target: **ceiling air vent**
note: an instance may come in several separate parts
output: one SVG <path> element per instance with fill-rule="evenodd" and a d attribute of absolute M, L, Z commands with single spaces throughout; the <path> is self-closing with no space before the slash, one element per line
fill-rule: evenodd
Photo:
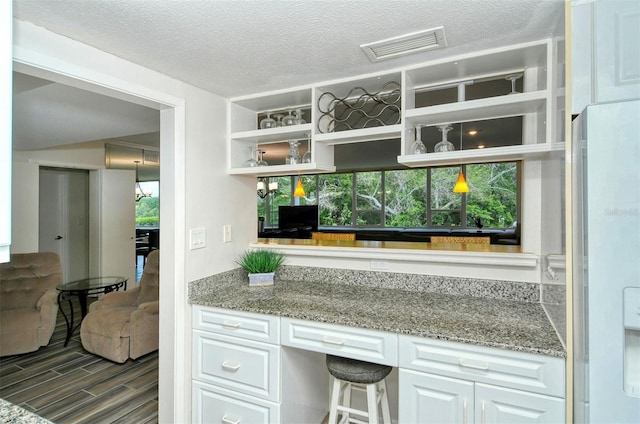
<path fill-rule="evenodd" d="M 421 52 L 427 50 L 436 49 L 446 47 L 446 40 L 443 27 L 438 27 L 431 29 L 420 31 L 375 42 L 364 44 L 360 46 L 371 60 L 373 62 Z"/>

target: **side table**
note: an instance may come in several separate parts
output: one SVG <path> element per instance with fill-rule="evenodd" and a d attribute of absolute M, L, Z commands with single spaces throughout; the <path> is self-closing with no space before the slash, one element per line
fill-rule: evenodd
<path fill-rule="evenodd" d="M 67 331 L 66 339 L 64 345 L 66 347 L 73 333 L 80 325 L 87 312 L 87 299 L 89 295 L 108 293 L 114 291 L 118 291 L 121 287 L 125 291 L 128 279 L 123 277 L 92 277 L 62 284 L 57 287 L 58 293 L 58 302 L 61 311 L 66 321 Z M 79 300 L 81 311 L 81 321 L 74 328 L 74 308 L 71 300 L 73 296 L 77 296 Z M 65 313 L 61 306 L 61 301 L 68 300 L 70 308 L 70 317 Z"/>

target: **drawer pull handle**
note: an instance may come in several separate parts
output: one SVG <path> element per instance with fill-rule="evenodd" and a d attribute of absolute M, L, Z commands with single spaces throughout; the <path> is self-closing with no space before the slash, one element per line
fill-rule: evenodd
<path fill-rule="evenodd" d="M 240 364 L 231 364 L 225 361 L 224 363 L 223 361 L 222 367 L 223 369 L 234 372 L 238 370 L 240 368 Z"/>
<path fill-rule="evenodd" d="M 226 415 L 222 417 L 222 422 L 226 424 L 240 424 L 240 419 L 233 421 L 235 420 L 232 420 L 228 419 Z"/>
<path fill-rule="evenodd" d="M 224 320 L 222 324 L 223 326 L 224 327 L 229 328 L 236 329 L 240 327 L 241 323 L 228 321 Z"/>
<path fill-rule="evenodd" d="M 463 424 L 467 424 L 467 401 L 466 398 L 463 402 Z"/>
<path fill-rule="evenodd" d="M 340 346 L 344 345 L 344 340 L 342 339 L 332 339 L 332 338 L 328 336 L 324 336 L 323 338 L 323 342 L 326 343 L 336 345 L 340 345 Z"/>
<path fill-rule="evenodd" d="M 463 361 L 465 360 L 460 359 L 459 361 L 459 365 L 463 367 L 468 368 L 479 370 L 487 370 L 489 369 L 489 365 L 488 364 L 482 365 L 478 365 L 470 364 Z"/>

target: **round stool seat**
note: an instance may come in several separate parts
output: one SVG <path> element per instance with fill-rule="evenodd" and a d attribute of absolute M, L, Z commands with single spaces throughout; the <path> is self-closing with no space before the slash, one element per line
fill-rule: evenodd
<path fill-rule="evenodd" d="M 329 373 L 338 379 L 354 383 L 363 384 L 374 384 L 384 379 L 391 371 L 392 367 L 390 366 L 371 363 L 348 358 L 341 357 L 330 355 L 326 355 L 326 363 Z"/>

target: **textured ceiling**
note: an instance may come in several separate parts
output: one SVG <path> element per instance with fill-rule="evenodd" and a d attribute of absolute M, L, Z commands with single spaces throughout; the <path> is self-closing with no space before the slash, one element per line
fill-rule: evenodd
<path fill-rule="evenodd" d="M 13 0 L 14 16 L 123 58 L 226 97 L 230 97 L 284 88 L 389 69 L 457 54 L 545 38 L 552 35 L 552 30 L 564 17 L 564 0 L 353 0 L 349 1 L 319 0 L 78 0 Z M 371 64 L 359 45 L 430 28 L 444 26 L 448 47 Z"/>

